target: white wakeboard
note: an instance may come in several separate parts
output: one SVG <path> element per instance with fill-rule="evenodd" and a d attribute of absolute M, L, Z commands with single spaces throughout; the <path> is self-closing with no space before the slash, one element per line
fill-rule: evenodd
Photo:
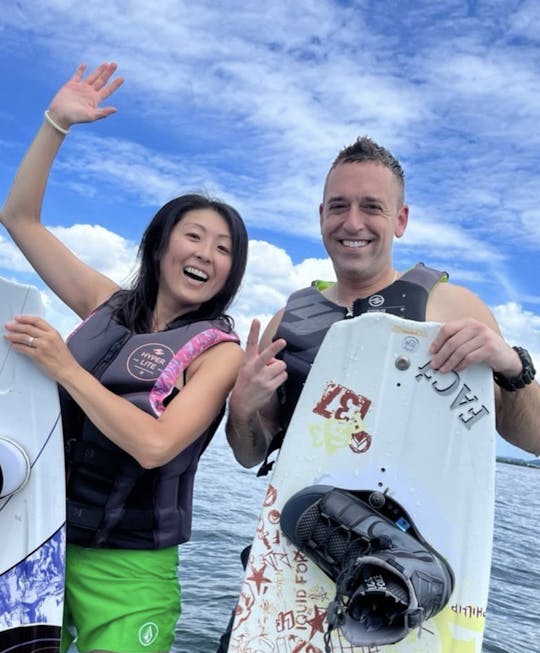
<path fill-rule="evenodd" d="M 491 371 L 486 366 L 474 366 L 460 373 L 440 374 L 429 367 L 428 347 L 441 325 L 410 321 L 377 312 L 335 323 L 326 335 L 308 377 L 285 438 L 265 498 L 241 590 L 228 653 L 321 653 L 325 652 L 326 611 L 335 594 L 335 584 L 285 537 L 279 526 L 280 513 L 287 499 L 306 486 L 322 484 L 349 489 L 375 490 L 387 493 L 404 507 L 427 542 L 448 561 L 455 575 L 455 588 L 446 607 L 400 641 L 392 645 L 352 646 L 338 629 L 332 632 L 333 651 L 343 653 L 481 653 L 489 584 L 493 529 L 495 454 L 494 391 Z"/>
<path fill-rule="evenodd" d="M 0 501 L 0 530 L 2 542 L 0 546 L 0 652 L 21 653 L 56 653 L 59 649 L 63 610 L 65 530 L 65 476 L 59 400 L 56 383 L 50 379 L 28 358 L 15 352 L 5 339 L 0 338 L 0 463 L 2 467 L 3 489 Z M 0 318 L 2 325 L 18 314 L 43 315 L 44 309 L 38 289 L 10 282 L 0 278 Z M 18 475 L 24 458 L 28 464 L 26 479 L 22 487 L 16 487 Z M 21 449 L 22 457 L 16 454 L 17 447 Z"/>

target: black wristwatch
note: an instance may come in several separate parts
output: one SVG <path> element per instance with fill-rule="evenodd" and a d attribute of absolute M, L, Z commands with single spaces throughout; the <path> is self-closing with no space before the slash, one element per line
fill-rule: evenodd
<path fill-rule="evenodd" d="M 507 391 L 512 392 L 523 388 L 534 380 L 536 372 L 531 358 L 527 350 L 523 348 L 515 346 L 513 348 L 517 353 L 522 363 L 522 372 L 517 376 L 512 378 L 508 378 L 501 374 L 496 372 L 493 375 L 495 383 L 500 387 Z"/>

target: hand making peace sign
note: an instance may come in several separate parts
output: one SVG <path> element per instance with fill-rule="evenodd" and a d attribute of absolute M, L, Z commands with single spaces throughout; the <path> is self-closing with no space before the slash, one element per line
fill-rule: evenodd
<path fill-rule="evenodd" d="M 284 361 L 275 358 L 276 354 L 280 352 L 286 345 L 286 340 L 278 339 L 260 351 L 259 348 L 260 320 L 253 319 L 246 343 L 244 359 L 238 374 L 235 386 L 230 399 L 234 401 L 235 392 L 244 399 L 242 407 L 238 406 L 236 410 L 248 415 L 253 414 L 267 404 L 278 387 L 284 383 L 287 377 L 286 365 Z"/>

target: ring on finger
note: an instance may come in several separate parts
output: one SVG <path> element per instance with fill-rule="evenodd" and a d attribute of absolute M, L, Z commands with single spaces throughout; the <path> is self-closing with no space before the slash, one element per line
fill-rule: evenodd
<path fill-rule="evenodd" d="M 34 343 L 35 339 L 33 336 L 29 336 L 28 339 L 27 343 L 28 347 L 32 348 L 34 347 Z"/>

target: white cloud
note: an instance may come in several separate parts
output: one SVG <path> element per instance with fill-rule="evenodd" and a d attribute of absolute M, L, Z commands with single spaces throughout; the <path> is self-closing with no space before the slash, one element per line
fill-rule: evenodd
<path fill-rule="evenodd" d="M 3 268 L 10 277 L 13 273 L 17 273 L 21 272 L 26 273 L 32 273 L 32 268 L 22 255 L 17 247 L 8 239 L 3 236 L 0 236 L 0 268 Z"/>
<path fill-rule="evenodd" d="M 120 285 L 124 285 L 135 268 L 136 245 L 120 236 L 99 225 L 81 225 L 77 224 L 70 227 L 52 227 L 51 231 L 73 251 L 79 258 L 92 267 L 99 270 Z"/>
<path fill-rule="evenodd" d="M 334 278 L 332 266 L 328 259 L 307 259 L 295 265 L 286 251 L 267 242 L 250 240 L 248 265 L 240 293 L 231 308 L 231 312 L 235 319 L 240 335 L 244 339 L 252 319 L 258 317 L 264 327 L 272 316 L 285 305 L 288 296 L 294 291 L 307 286 L 315 279 L 326 279 L 330 280 Z"/>
<path fill-rule="evenodd" d="M 49 290 L 46 288 L 41 290 L 40 294 L 45 307 L 45 315 L 48 322 L 61 334 L 65 339 L 81 321 L 78 316 L 74 313 Z"/>
<path fill-rule="evenodd" d="M 432 256 L 434 252 L 438 259 L 453 261 L 457 259 L 461 261 L 490 262 L 498 259 L 502 259 L 502 255 L 491 244 L 474 237 L 472 233 L 461 228 L 458 223 L 442 222 L 436 214 L 436 208 L 425 211 L 413 211 L 403 241 L 399 242 L 395 247 L 413 247 L 418 251 L 429 251 Z"/>
<path fill-rule="evenodd" d="M 61 240 L 83 261 L 112 279 L 120 285 L 125 285 L 135 266 L 136 254 L 136 245 L 121 236 L 99 225 L 84 225 L 80 224 L 69 227 L 50 227 L 51 232 Z M 68 334 L 79 320 L 56 296 L 45 287 L 17 247 L 10 241 L 0 236 L 0 267 L 7 278 L 40 287 L 47 312 L 48 319 L 55 328 L 64 336 Z"/>
<path fill-rule="evenodd" d="M 145 205 L 154 206 L 163 204 L 170 199 L 188 190 L 198 189 L 203 190 L 218 186 L 218 181 L 212 182 L 208 169 L 191 161 L 184 161 L 179 157 L 165 156 L 154 150 L 128 140 L 105 138 L 81 133 L 58 160 L 54 170 L 55 177 L 68 178 L 68 183 L 75 191 L 80 178 L 85 184 L 85 188 L 98 183 L 101 187 L 122 188 L 123 193 L 128 193 L 140 200 Z"/>
<path fill-rule="evenodd" d="M 514 34 L 537 42 L 540 37 L 538 30 L 538 26 L 540 22 L 540 8 L 536 0 L 523 0 L 517 7 L 515 12 L 510 19 L 510 25 Z"/>
<path fill-rule="evenodd" d="M 493 311 L 503 335 L 509 344 L 522 346 L 528 349 L 535 363 L 535 367 L 540 371 L 540 316 L 535 314 L 516 303 L 511 302 L 506 304 L 493 307 Z"/>

